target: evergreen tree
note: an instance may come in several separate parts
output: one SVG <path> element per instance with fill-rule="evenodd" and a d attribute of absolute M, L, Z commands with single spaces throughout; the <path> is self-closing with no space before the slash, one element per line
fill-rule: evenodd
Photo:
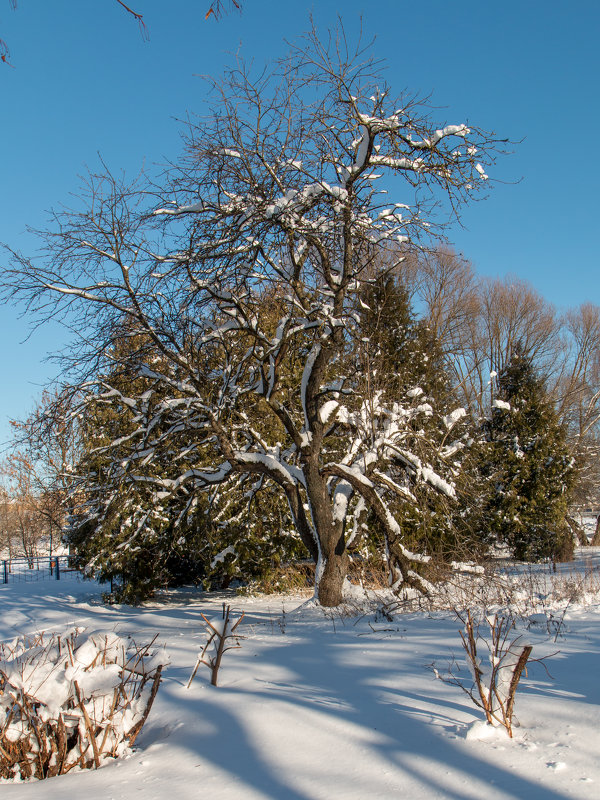
<path fill-rule="evenodd" d="M 158 481 L 173 472 L 173 453 L 165 449 L 151 450 L 139 427 L 143 420 L 130 407 L 129 394 L 144 391 L 146 398 L 143 416 L 151 420 L 164 397 L 153 381 L 112 367 L 98 377 L 93 391 L 90 386 L 85 400 L 86 410 L 80 423 L 82 452 L 73 477 L 72 501 L 73 511 L 65 538 L 85 575 L 113 583 L 112 599 L 135 604 L 149 597 L 158 588 L 200 581 L 205 577 L 210 555 L 207 551 L 209 522 L 206 499 L 194 496 L 184 488 L 172 494 L 159 490 Z M 116 334 L 113 349 L 141 352 L 148 344 L 140 337 L 127 338 L 126 326 Z M 133 447 L 138 456 L 133 464 L 108 457 L 107 451 L 116 441 L 124 458 Z M 145 477 L 146 481 L 132 480 L 132 473 Z"/>
<path fill-rule="evenodd" d="M 388 273 L 382 273 L 366 287 L 361 298 L 361 329 L 363 336 L 358 364 L 365 393 L 377 397 L 380 393 L 385 403 L 403 402 L 410 397 L 419 411 L 410 422 L 412 432 L 406 440 L 407 447 L 418 459 L 422 468 L 427 469 L 434 464 L 437 473 L 456 489 L 455 500 L 442 493 L 433 492 L 426 486 L 415 486 L 407 473 L 415 467 L 399 458 L 397 462 L 388 466 L 396 483 L 410 490 L 413 499 L 404 501 L 397 496 L 388 500 L 409 547 L 434 557 L 434 567 L 453 560 L 466 561 L 480 555 L 481 543 L 477 533 L 465 524 L 461 509 L 464 490 L 471 481 L 465 467 L 467 451 L 468 419 L 462 409 L 457 409 L 457 400 L 446 370 L 443 351 L 425 322 L 417 317 L 412 308 L 409 293 L 399 280 Z M 371 514 L 367 523 L 371 547 L 384 539 L 377 522 Z"/>
<path fill-rule="evenodd" d="M 382 272 L 365 287 L 360 300 L 362 341 L 360 368 L 370 375 L 376 389 L 382 389 L 389 399 L 420 386 L 424 395 L 432 397 L 442 404 L 452 401 L 450 384 L 445 367 L 442 349 L 425 322 L 417 317 L 413 310 L 409 293 L 400 280 L 387 272 Z"/>
<path fill-rule="evenodd" d="M 498 377 L 497 397 L 494 401 L 490 420 L 486 423 L 487 457 L 483 467 L 484 476 L 488 479 L 490 494 L 486 509 L 487 523 L 498 541 L 507 545 L 516 559 L 529 561 L 544 559 L 567 560 L 572 557 L 573 541 L 566 518 L 570 493 L 574 478 L 573 460 L 566 445 L 566 431 L 559 423 L 557 414 L 547 393 L 544 382 L 536 373 L 531 360 L 521 347 L 517 347 L 514 354 Z"/>
<path fill-rule="evenodd" d="M 160 421 L 160 409 L 165 400 L 163 389 L 141 369 L 131 370 L 113 366 L 117 351 L 121 360 L 130 352 L 147 364 L 156 366 L 158 355 L 146 337 L 129 337 L 126 323 L 114 334 L 107 368 L 88 389 L 81 424 L 82 454 L 74 475 L 73 503 L 75 508 L 65 537 L 86 575 L 113 583 L 112 600 L 135 604 L 151 596 L 156 589 L 198 582 L 209 588 L 225 588 L 233 581 L 259 580 L 290 559 L 308 556 L 303 544 L 294 533 L 289 508 L 259 480 L 250 481 L 243 476 L 236 477 L 218 494 L 192 490 L 184 485 L 165 491 L 162 482 L 177 477 L 182 469 L 191 469 L 202 451 L 186 431 L 167 431 Z M 277 431 L 269 431 L 259 410 L 248 405 L 248 416 L 264 436 L 276 436 Z M 136 393 L 145 396 L 140 408 L 133 408 L 130 396 Z"/>

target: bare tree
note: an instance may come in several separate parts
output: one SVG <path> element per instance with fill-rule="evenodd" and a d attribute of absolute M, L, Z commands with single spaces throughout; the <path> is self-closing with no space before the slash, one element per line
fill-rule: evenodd
<path fill-rule="evenodd" d="M 438 245 L 431 249 L 409 254 L 408 282 L 413 286 L 414 297 L 417 307 L 422 307 L 424 320 L 431 332 L 432 341 L 436 341 L 446 356 L 447 367 L 468 408 L 480 410 L 473 400 L 479 391 L 477 367 L 482 356 L 474 351 L 479 348 L 482 307 L 480 282 L 476 277 L 470 262 L 446 245 Z"/>
<path fill-rule="evenodd" d="M 42 550 L 46 533 L 46 529 L 37 504 L 38 498 L 33 494 L 29 472 L 19 457 L 13 457 L 0 465 L 0 476 L 5 484 L 3 488 L 2 506 L 0 510 L 0 523 L 3 529 L 3 543 L 9 557 L 26 557 L 33 567 L 33 560 Z"/>
<path fill-rule="evenodd" d="M 415 388 L 389 402 L 368 392 L 367 377 L 347 365 L 361 338 L 361 293 L 375 260 L 396 252 L 398 243 L 417 242 L 434 230 L 433 208 L 443 200 L 452 212 L 486 186 L 486 168 L 498 147 L 493 137 L 465 124 L 432 124 L 428 108 L 414 96 L 393 99 L 362 42 L 352 49 L 341 30 L 323 44 L 313 31 L 274 71 L 255 77 L 240 63 L 213 89 L 217 97 L 211 116 L 189 126 L 186 159 L 172 170 L 164 187 L 153 187 L 159 202 L 146 214 L 151 186 L 123 185 L 107 174 L 90 178 L 87 207 L 57 218 L 57 229 L 44 234 L 45 255 L 36 263 L 16 253 L 2 278 L 12 296 L 22 298 L 44 318 L 62 316 L 86 334 L 72 352 L 80 368 L 92 375 L 106 362 L 119 357 L 122 369 L 162 388 L 155 396 L 151 388 L 128 396 L 103 382 L 94 395 L 129 409 L 136 426 L 129 438 L 129 455 L 115 463 L 126 480 L 144 480 L 135 467 L 153 458 L 159 447 L 196 463 L 175 479 L 152 479 L 158 497 L 184 486 L 217 490 L 243 475 L 253 493 L 266 481 L 277 486 L 287 500 L 297 531 L 317 562 L 317 592 L 322 605 L 339 605 L 348 562 L 347 548 L 369 509 L 385 530 L 393 585 L 428 588 L 414 567 L 428 558 L 408 551 L 388 502 L 393 497 L 416 503 L 411 487 L 417 483 L 452 498 L 456 447 L 447 449 L 452 417 L 425 462 L 411 446 L 422 427 L 418 420 L 435 412 Z M 125 319 L 132 336 L 146 336 L 148 348 L 118 355 L 112 338 Z M 376 182 L 389 173 L 403 179 L 406 195 L 392 203 Z"/>
<path fill-rule="evenodd" d="M 490 280 L 484 284 L 482 292 L 482 321 L 489 364 L 493 370 L 500 371 L 508 362 L 518 347 L 541 368 L 546 367 L 545 374 L 550 375 L 555 369 L 555 360 L 559 335 L 559 323 L 554 308 L 531 287 L 524 281 L 513 276 L 509 276 L 503 280 Z"/>
<path fill-rule="evenodd" d="M 564 324 L 568 337 L 569 351 L 568 366 L 560 386 L 560 407 L 563 416 L 567 419 L 575 435 L 581 438 L 595 428 L 600 420 L 600 307 L 586 302 L 577 309 L 569 311 L 565 316 Z"/>
<path fill-rule="evenodd" d="M 74 463 L 78 460 L 79 447 L 77 418 L 70 413 L 73 399 L 69 394 L 45 391 L 40 401 L 24 421 L 10 421 L 13 429 L 13 448 L 6 462 L 13 475 L 18 476 L 17 484 L 25 489 L 31 506 L 45 529 L 50 553 L 58 542 L 67 512 L 68 497 Z"/>
<path fill-rule="evenodd" d="M 433 337 L 445 351 L 455 354 L 460 354 L 465 346 L 464 330 L 470 320 L 480 313 L 480 299 L 478 295 L 478 283 L 470 262 L 447 246 L 442 245 L 419 254 L 417 270 L 417 294 L 426 307 L 424 317 L 432 333 Z"/>
<path fill-rule="evenodd" d="M 599 465 L 600 449 L 600 307 L 586 302 L 577 309 L 569 311 L 564 317 L 563 324 L 567 346 L 567 357 L 565 367 L 556 388 L 557 401 L 560 415 L 568 430 L 570 443 L 579 468 L 577 499 L 580 504 L 600 504 L 600 469 Z"/>
<path fill-rule="evenodd" d="M 517 349 L 526 354 L 545 377 L 550 387 L 554 386 L 562 373 L 565 360 L 560 321 L 553 307 L 523 280 L 511 276 L 501 279 L 479 281 L 477 291 L 467 293 L 468 313 L 463 316 L 450 350 L 453 359 L 458 382 L 462 389 L 467 406 L 478 415 L 484 415 L 494 397 L 494 382 L 490 379 L 503 369 Z"/>
<path fill-rule="evenodd" d="M 25 421 L 11 421 L 14 433 L 12 447 L 5 460 L 0 466 L 0 474 L 6 483 L 9 517 L 12 521 L 8 529 L 12 530 L 11 550 L 15 535 L 23 553 L 31 558 L 41 548 L 52 553 L 58 542 L 67 511 L 67 495 L 77 448 L 76 422 L 68 412 L 68 397 L 56 393 L 44 392 L 41 400 Z"/>
<path fill-rule="evenodd" d="M 3 554 L 3 558 L 8 557 L 10 560 L 13 556 L 13 529 L 14 525 L 12 503 L 13 502 L 4 486 L 0 486 L 0 548 Z"/>

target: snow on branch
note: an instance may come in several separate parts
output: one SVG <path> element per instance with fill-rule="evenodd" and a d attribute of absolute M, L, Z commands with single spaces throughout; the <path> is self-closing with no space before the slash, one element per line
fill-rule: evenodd
<path fill-rule="evenodd" d="M 0 277 L 5 297 L 21 297 L 40 323 L 61 313 L 81 336 L 78 350 L 66 358 L 78 377 L 102 376 L 84 405 L 107 423 L 92 436 L 90 489 L 93 524 L 101 527 L 111 503 L 96 500 L 104 487 L 113 499 L 139 485 L 160 509 L 179 504 L 175 521 L 197 491 L 233 491 L 236 476 L 259 475 L 280 490 L 303 542 L 320 560 L 321 600 L 328 606 L 341 602 L 346 520 L 361 503 L 376 514 L 388 536 L 396 578 L 427 588 L 409 565 L 428 560 L 404 548 L 402 533 L 384 499 L 391 497 L 414 504 L 419 484 L 453 500 L 452 468 L 438 475 L 436 459 L 457 449 L 430 446 L 427 433 L 437 420 L 430 398 L 416 394 L 403 403 L 367 386 L 360 346 L 365 336 L 361 303 L 367 278 L 407 255 L 482 187 L 498 145 L 492 136 L 472 126 L 440 124 L 417 98 L 395 98 L 381 90 L 376 64 L 359 48 L 350 64 L 313 32 L 293 49 L 286 63 L 255 78 L 251 69 L 240 64 L 213 85 L 216 101 L 200 126 L 191 121 L 186 133 L 186 155 L 155 185 L 143 177 L 129 185 L 106 172 L 88 179 L 79 209 L 56 214 L 57 228 L 43 235 L 43 261 L 35 263 L 16 253 Z M 399 177 L 397 202 L 389 202 L 375 182 L 384 175 Z M 437 427 L 449 431 L 460 419 L 456 410 Z M 307 103 L 306 86 L 310 84 L 319 97 Z M 145 510 L 135 517 L 150 524 Z"/>

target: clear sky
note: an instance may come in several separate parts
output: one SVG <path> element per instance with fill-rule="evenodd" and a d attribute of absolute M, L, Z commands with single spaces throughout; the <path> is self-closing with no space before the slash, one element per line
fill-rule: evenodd
<path fill-rule="evenodd" d="M 44 226 L 50 208 L 71 202 L 79 174 L 98 165 L 98 153 L 113 170 L 133 174 L 142 166 L 176 158 L 180 150 L 179 122 L 187 112 L 202 112 L 206 86 L 199 75 L 219 75 L 237 52 L 259 64 L 286 52 L 285 42 L 307 30 L 311 11 L 320 30 L 335 26 L 339 14 L 348 30 L 357 31 L 361 17 L 364 33 L 376 37 L 377 52 L 388 62 L 386 78 L 397 94 L 406 89 L 431 95 L 439 122 L 469 122 L 515 141 L 514 154 L 501 160 L 490 177 L 498 179 L 488 199 L 466 210 L 462 227 L 450 231 L 450 238 L 483 275 L 517 274 L 560 309 L 600 300 L 597 215 L 600 171 L 596 140 L 600 130 L 599 81 L 600 0 L 478 0 L 410 2 L 406 0 L 245 0 L 242 13 L 204 20 L 211 0 L 128 0 L 128 4 L 144 15 L 150 39 L 143 40 L 133 19 L 113 0 L 20 0 L 14 12 L 8 0 L 0 0 L 0 36 L 10 46 L 13 69 L 0 63 L 0 240 L 30 253 L 37 245 L 25 228 Z M 36 331 L 26 343 L 28 325 L 12 308 L 0 309 L 0 351 L 3 377 L 0 387 L 0 443 L 8 437 L 8 418 L 25 417 L 45 382 L 56 373 L 56 364 L 44 362 L 44 355 L 65 338 L 54 325 Z"/>

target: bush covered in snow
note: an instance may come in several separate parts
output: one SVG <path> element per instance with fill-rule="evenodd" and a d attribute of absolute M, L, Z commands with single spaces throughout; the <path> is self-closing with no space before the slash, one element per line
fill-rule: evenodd
<path fill-rule="evenodd" d="M 74 768 L 98 768 L 106 759 L 123 756 L 133 744 L 146 720 L 159 686 L 164 659 L 154 651 L 155 638 L 150 644 L 139 646 L 131 639 L 125 639 L 112 632 L 87 632 L 81 627 L 63 634 L 39 633 L 32 637 L 19 637 L 11 642 L 0 644 L 0 777 L 12 779 L 44 778 L 67 773 Z"/>

